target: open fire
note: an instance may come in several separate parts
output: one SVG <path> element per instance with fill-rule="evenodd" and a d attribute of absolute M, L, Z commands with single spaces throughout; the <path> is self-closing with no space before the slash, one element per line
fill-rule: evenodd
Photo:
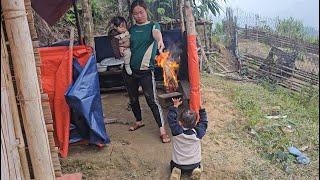
<path fill-rule="evenodd" d="M 163 73 L 164 85 L 168 93 L 171 92 L 175 92 L 178 88 L 177 72 L 179 67 L 179 64 L 171 57 L 171 53 L 169 51 L 165 51 L 165 52 L 159 54 L 156 59 L 157 65 L 163 69 Z"/>

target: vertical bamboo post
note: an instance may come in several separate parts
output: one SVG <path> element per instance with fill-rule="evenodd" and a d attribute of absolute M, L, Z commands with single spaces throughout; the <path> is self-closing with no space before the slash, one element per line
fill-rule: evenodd
<path fill-rule="evenodd" d="M 18 150 L 20 158 L 22 169 L 25 179 L 30 179 L 30 175 L 27 158 L 26 159 L 25 143 L 23 137 L 20 121 L 15 95 L 12 79 L 12 77 L 10 71 L 9 62 L 9 58 L 7 48 L 5 44 L 4 34 L 2 26 L 1 27 L 1 70 L 5 75 L 3 79 L 1 77 L 1 81 L 4 81 L 7 85 L 9 97 L 9 104 L 12 112 L 12 116 L 15 134 L 17 139 L 19 143 L 18 146 Z"/>
<path fill-rule="evenodd" d="M 245 26 L 245 39 L 248 39 L 248 28 L 246 23 Z"/>
<path fill-rule="evenodd" d="M 210 24 L 209 29 L 209 47 L 211 51 L 212 48 L 212 24 Z"/>
<path fill-rule="evenodd" d="M 78 10 L 76 3 L 76 0 L 72 0 L 73 8 L 74 8 L 74 12 L 76 23 L 77 30 L 78 34 L 78 38 L 79 44 L 83 44 L 82 34 L 80 24 Z"/>
<path fill-rule="evenodd" d="M 16 135 L 14 123 L 14 113 L 12 110 L 11 102 L 12 98 L 12 94 L 10 92 L 10 87 L 9 79 L 12 76 L 8 76 L 8 70 L 5 66 L 8 61 L 7 49 L 5 44 L 3 31 L 1 31 L 1 91 L 1 179 L 8 179 L 12 180 L 25 179 L 23 172 L 23 169 L 21 163 L 20 156 L 18 148 L 19 148 L 19 140 Z M 14 99 L 14 93 L 13 96 Z"/>
<path fill-rule="evenodd" d="M 204 33 L 204 42 L 205 50 L 209 49 L 208 48 L 207 43 L 207 36 L 206 27 L 206 23 L 205 20 L 203 25 Z"/>
<path fill-rule="evenodd" d="M 71 25 L 70 30 L 70 36 L 69 51 L 69 59 L 72 59 L 73 55 L 73 51 L 74 39 L 74 29 Z M 71 64 L 68 65 L 69 69 L 70 67 L 69 72 L 72 72 L 72 65 L 72 61 L 70 61 Z M 71 82 L 72 82 L 72 75 L 68 77 L 68 81 Z"/>
<path fill-rule="evenodd" d="M 55 179 L 52 161 L 50 151 L 48 137 L 45 125 L 41 103 L 40 92 L 36 70 L 33 48 L 27 21 L 26 12 L 23 0 L 2 0 L 1 4 L 5 22 L 6 30 L 8 36 L 10 48 L 12 53 L 12 58 L 15 75 L 17 82 L 18 96 L 21 107 L 21 112 L 29 149 L 32 164 L 34 173 L 35 179 L 47 179 L 45 180 Z"/>
<path fill-rule="evenodd" d="M 185 31 L 185 27 L 184 14 L 184 10 L 183 12 L 184 6 L 184 0 L 180 0 L 180 5 L 179 3 L 180 7 L 179 10 L 180 8 L 180 24 L 182 35 L 183 36 L 185 35 L 183 34 Z"/>
<path fill-rule="evenodd" d="M 1 179 L 15 180 L 19 180 L 24 179 L 21 165 L 19 155 L 17 148 L 18 143 L 15 134 L 13 125 L 12 112 L 10 108 L 10 101 L 8 89 L 8 84 L 4 81 L 5 77 L 4 71 L 2 71 L 3 67 L 3 63 L 1 63 Z"/>
<path fill-rule="evenodd" d="M 85 22 L 84 25 L 84 36 L 86 44 L 92 47 L 93 48 L 95 48 L 94 38 L 93 35 L 94 27 L 90 2 L 89 0 L 81 0 L 82 7 L 83 13 L 83 21 Z"/>

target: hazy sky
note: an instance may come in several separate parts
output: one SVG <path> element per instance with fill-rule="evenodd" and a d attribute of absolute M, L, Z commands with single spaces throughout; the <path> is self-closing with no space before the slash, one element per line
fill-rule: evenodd
<path fill-rule="evenodd" d="M 316 27 L 318 30 L 319 26 L 319 0 L 227 0 L 227 4 L 223 6 L 230 6 L 233 8 L 238 8 L 246 12 L 254 13 L 258 13 L 260 15 L 270 17 L 274 17 L 278 16 L 281 18 L 290 17 L 290 16 L 300 20 L 307 26 Z"/>

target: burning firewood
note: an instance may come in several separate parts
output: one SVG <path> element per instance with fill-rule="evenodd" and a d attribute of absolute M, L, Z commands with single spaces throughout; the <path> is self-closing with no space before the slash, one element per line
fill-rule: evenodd
<path fill-rule="evenodd" d="M 176 73 L 179 67 L 179 65 L 176 61 L 171 58 L 171 55 L 169 51 L 164 52 L 159 54 L 156 59 L 157 65 L 163 69 L 163 73 L 164 85 L 166 89 L 167 92 L 173 92 L 177 90 L 178 86 L 177 73 Z"/>

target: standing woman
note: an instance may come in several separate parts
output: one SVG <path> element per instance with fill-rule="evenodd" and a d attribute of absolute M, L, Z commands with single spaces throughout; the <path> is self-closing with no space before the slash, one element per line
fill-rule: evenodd
<path fill-rule="evenodd" d="M 129 31 L 131 37 L 130 41 L 131 57 L 130 64 L 132 71 L 132 75 L 128 75 L 125 71 L 124 73 L 125 79 L 130 100 L 131 107 L 135 117 L 136 121 L 134 125 L 129 128 L 130 132 L 136 130 L 144 126 L 142 121 L 141 110 L 139 102 L 139 94 L 138 89 L 140 84 L 141 86 L 148 105 L 150 108 L 160 130 L 160 137 L 162 142 L 166 143 L 170 142 L 170 139 L 166 132 L 164 125 L 164 120 L 161 107 L 158 102 L 156 91 L 156 87 L 154 77 L 154 71 L 155 59 L 157 48 L 161 53 L 164 48 L 164 44 L 162 39 L 162 35 L 160 31 L 160 24 L 148 21 L 147 11 L 147 7 L 146 3 L 142 0 L 135 0 L 131 5 L 131 12 L 135 21 L 135 25 L 132 26 Z"/>

